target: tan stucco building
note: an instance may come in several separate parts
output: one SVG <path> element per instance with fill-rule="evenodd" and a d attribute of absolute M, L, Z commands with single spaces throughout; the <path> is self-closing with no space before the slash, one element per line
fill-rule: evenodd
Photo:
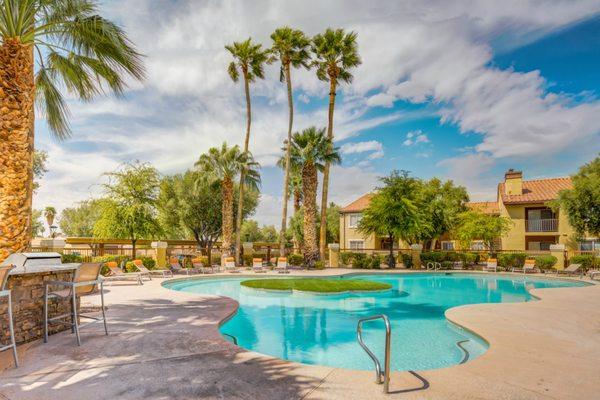
<path fill-rule="evenodd" d="M 504 250 L 531 251 L 548 250 L 551 244 L 564 244 L 568 247 L 579 246 L 571 242 L 574 231 L 570 225 L 564 212 L 555 212 L 548 206 L 548 202 L 557 198 L 559 191 L 572 188 L 571 179 L 566 177 L 531 180 L 523 180 L 523 172 L 511 170 L 506 172 L 504 181 L 498 184 L 496 201 L 467 203 L 468 207 L 490 214 L 508 217 L 512 222 L 512 226 L 509 232 L 499 239 L 499 248 Z M 340 210 L 340 246 L 342 250 L 373 249 L 382 249 L 389 248 L 389 243 L 385 238 L 374 235 L 364 236 L 357 231 L 357 226 L 363 211 L 368 205 L 373 194 L 369 192 Z M 436 248 L 447 250 L 458 249 L 458 242 L 447 236 L 441 238 L 436 244 Z M 483 250 L 482 243 L 475 241 L 472 245 L 472 249 Z M 400 243 L 395 246 L 403 247 Z"/>

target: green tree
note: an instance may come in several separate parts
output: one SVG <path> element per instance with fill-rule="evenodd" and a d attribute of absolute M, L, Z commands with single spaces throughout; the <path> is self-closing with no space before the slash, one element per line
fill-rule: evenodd
<path fill-rule="evenodd" d="M 42 211 L 33 209 L 32 212 L 32 224 L 31 237 L 33 238 L 42 236 L 45 230 L 44 225 L 42 221 Z"/>
<path fill-rule="evenodd" d="M 33 158 L 33 174 L 34 178 L 33 189 L 34 193 L 39 189 L 40 183 L 39 185 L 39 180 L 44 176 L 46 172 L 48 172 L 47 166 L 47 162 L 48 156 L 47 152 L 35 150 Z"/>
<path fill-rule="evenodd" d="M 340 213 L 341 207 L 333 202 L 330 203 L 327 209 L 327 243 L 339 243 L 340 235 Z"/>
<path fill-rule="evenodd" d="M 123 92 L 128 77 L 141 80 L 144 74 L 140 55 L 135 50 L 120 27 L 98 14 L 98 1 L 92 0 L 0 0 L 0 110 L 12 110 L 2 115 L 4 121 L 0 126 L 0 164 L 4 169 L 0 178 L 0 260 L 4 259 L 9 253 L 21 251 L 29 247 L 32 221 L 31 214 L 32 195 L 34 190 L 34 122 L 36 118 L 36 108 L 43 115 L 50 130 L 57 138 L 64 139 L 70 135 L 67 104 L 61 92 L 63 88 L 73 97 L 87 101 L 108 90 L 118 94 Z"/>
<path fill-rule="evenodd" d="M 132 256 L 136 258 L 136 241 L 143 238 L 150 239 L 159 236 L 161 232 L 156 209 L 159 185 L 159 175 L 156 169 L 148 164 L 136 162 L 122 166 L 117 171 L 104 174 L 109 178 L 108 183 L 103 185 L 106 197 L 100 204 L 101 213 L 100 217 L 94 226 L 94 237 L 106 238 L 129 239 L 132 245 Z"/>
<path fill-rule="evenodd" d="M 567 214 L 569 222 L 580 236 L 587 234 L 594 236 L 600 236 L 600 155 L 592 161 L 582 166 L 577 173 L 572 176 L 573 189 L 564 190 L 559 193 L 559 199 L 551 204 L 554 209 L 562 208 Z"/>
<path fill-rule="evenodd" d="M 291 72 L 292 67 L 296 68 L 303 67 L 309 69 L 310 54 L 309 49 L 310 45 L 310 41 L 302 31 L 285 26 L 281 28 L 276 29 L 271 36 L 273 44 L 270 50 L 270 55 L 269 62 L 279 61 L 281 65 L 280 74 L 280 81 L 286 83 L 288 102 L 289 117 L 288 122 L 288 134 L 285 148 L 284 167 L 283 205 L 280 235 L 280 254 L 284 254 L 286 241 L 285 236 L 287 220 L 287 213 L 291 166 L 290 161 L 291 138 L 292 136 L 294 111 Z"/>
<path fill-rule="evenodd" d="M 395 259 L 393 253 L 393 245 L 399 238 L 409 242 L 413 241 L 426 227 L 423 214 L 419 209 L 415 196 L 420 186 L 419 180 L 409 176 L 408 171 L 394 171 L 388 176 L 380 179 L 383 184 L 372 197 L 368 207 L 363 211 L 363 215 L 358 228 L 359 232 L 367 235 L 374 234 L 388 237 L 391 244 L 387 263 L 391 269 L 395 267 Z"/>
<path fill-rule="evenodd" d="M 313 267 L 315 262 L 319 259 L 319 251 L 317 233 L 316 219 L 317 211 L 316 200 L 318 180 L 318 171 L 323 171 L 326 164 L 339 163 L 341 160 L 338 149 L 333 147 L 331 140 L 325 134 L 325 129 L 319 129 L 311 127 L 293 135 L 291 153 L 292 162 L 302 166 L 303 202 L 303 251 L 305 264 L 310 267 Z"/>
<path fill-rule="evenodd" d="M 333 30 L 329 28 L 323 33 L 315 36 L 312 41 L 312 50 L 315 59 L 312 64 L 316 67 L 316 75 L 319 80 L 329 82 L 329 102 L 327 135 L 333 147 L 333 120 L 337 87 L 340 82 L 351 83 L 354 77 L 350 71 L 362 63 L 358 53 L 357 36 L 355 32 L 346 32 L 342 29 Z M 321 204 L 320 231 L 320 244 L 319 248 L 321 259 L 325 256 L 327 225 L 327 210 L 330 163 L 325 163 L 323 174 L 323 180 Z"/>
<path fill-rule="evenodd" d="M 242 225 L 242 229 L 241 236 L 243 242 L 258 242 L 263 241 L 262 233 L 257 221 L 253 220 L 245 220 Z"/>
<path fill-rule="evenodd" d="M 60 217 L 59 224 L 61 231 L 68 236 L 75 237 L 93 237 L 93 229 L 96 222 L 100 217 L 100 201 L 95 199 L 90 200 L 82 201 L 75 207 L 65 208 L 62 212 Z"/>
<path fill-rule="evenodd" d="M 279 239 L 279 234 L 277 230 L 274 225 L 266 225 L 261 228 L 261 233 L 262 239 L 264 242 L 273 243 L 277 242 Z M 285 242 L 285 236 L 284 238 L 284 244 Z"/>
<path fill-rule="evenodd" d="M 222 192 L 222 242 L 221 246 L 225 255 L 230 253 L 233 240 L 234 202 L 234 181 L 237 176 L 243 176 L 244 180 L 243 183 L 253 189 L 251 190 L 256 190 L 260 182 L 259 168 L 259 164 L 255 162 L 250 152 L 241 152 L 239 146 L 228 147 L 225 142 L 220 148 L 210 148 L 207 153 L 200 156 L 199 160 L 195 164 L 204 179 L 204 175 L 214 182 L 219 182 Z M 243 193 L 243 185 L 238 186 L 238 204 L 237 211 L 235 216 L 237 221 L 237 212 L 243 209 L 243 198 L 240 203 L 240 193 Z"/>
<path fill-rule="evenodd" d="M 510 231 L 512 223 L 509 218 L 501 216 L 485 214 L 474 210 L 464 212 L 460 215 L 458 223 L 453 236 L 457 238 L 463 248 L 470 248 L 472 241 L 477 240 L 481 240 L 486 248 L 493 254 L 495 251 L 495 244 L 498 239 Z"/>
<path fill-rule="evenodd" d="M 235 42 L 232 44 L 224 47 L 230 52 L 234 59 L 229 65 L 228 70 L 230 76 L 233 81 L 237 82 L 241 73 L 243 78 L 246 102 L 246 113 L 247 121 L 245 138 L 244 143 L 244 153 L 249 153 L 249 145 L 252 115 L 251 108 L 251 101 L 249 85 L 258 78 L 264 79 L 264 65 L 268 59 L 268 50 L 262 49 L 262 45 L 253 43 L 251 37 L 245 41 L 241 42 Z M 240 174 L 239 187 L 238 208 L 236 220 L 235 251 L 236 263 L 240 265 L 241 237 L 242 214 L 246 170 L 243 168 Z"/>

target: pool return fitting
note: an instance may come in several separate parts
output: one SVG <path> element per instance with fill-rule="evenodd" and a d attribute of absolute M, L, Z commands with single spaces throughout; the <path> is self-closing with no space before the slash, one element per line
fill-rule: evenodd
<path fill-rule="evenodd" d="M 361 346 L 373 361 L 375 365 L 376 375 L 376 384 L 383 384 L 383 391 L 385 394 L 389 393 L 390 369 L 391 347 L 391 326 L 388 317 L 383 314 L 373 316 L 360 319 L 357 325 L 357 340 Z M 362 323 L 371 321 L 381 319 L 384 321 L 386 330 L 385 339 L 385 350 L 384 369 L 382 370 L 380 362 L 372 351 L 367 347 L 362 338 Z"/>

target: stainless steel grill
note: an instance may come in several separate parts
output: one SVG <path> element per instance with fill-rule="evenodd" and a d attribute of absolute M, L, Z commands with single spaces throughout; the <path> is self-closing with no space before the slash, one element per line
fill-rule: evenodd
<path fill-rule="evenodd" d="M 3 265 L 14 265 L 18 268 L 32 267 L 43 266 L 62 265 L 61 256 L 59 253 L 53 252 L 26 252 L 22 253 L 12 253 L 3 263 Z"/>

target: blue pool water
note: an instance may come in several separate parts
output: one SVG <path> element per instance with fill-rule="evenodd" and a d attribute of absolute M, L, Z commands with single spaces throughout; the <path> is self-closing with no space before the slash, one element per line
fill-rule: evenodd
<path fill-rule="evenodd" d="M 392 327 L 392 370 L 419 370 L 439 368 L 461 363 L 464 353 L 456 344 L 462 340 L 471 360 L 486 352 L 487 344 L 482 339 L 455 326 L 445 319 L 444 312 L 449 308 L 466 304 L 531 301 L 532 297 L 527 290 L 531 288 L 551 288 L 584 285 L 578 282 L 524 277 L 474 274 L 398 274 L 392 275 L 362 274 L 349 277 L 334 277 L 326 279 L 368 279 L 392 284 L 392 290 L 384 292 L 325 295 L 298 293 L 270 293 L 241 287 L 239 282 L 256 277 L 227 277 L 178 281 L 165 283 L 168 288 L 187 292 L 227 296 L 237 300 L 240 305 L 238 313 L 220 328 L 226 338 L 235 337 L 239 346 L 261 353 L 297 362 L 354 369 L 373 370 L 373 364 L 356 340 L 356 325 L 359 318 L 383 313 L 389 317 Z M 365 342 L 383 360 L 384 329 L 381 320 L 365 324 L 364 334 Z"/>

